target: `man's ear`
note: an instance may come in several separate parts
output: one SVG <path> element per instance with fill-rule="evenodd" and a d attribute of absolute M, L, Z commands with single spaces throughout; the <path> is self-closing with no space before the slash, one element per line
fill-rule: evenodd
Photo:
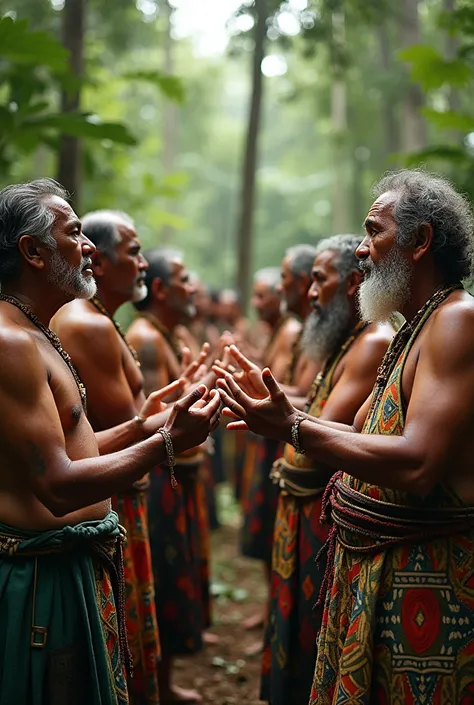
<path fill-rule="evenodd" d="M 29 235 L 22 235 L 18 242 L 18 248 L 22 256 L 27 262 L 30 265 L 39 270 L 43 269 L 45 265 L 45 261 L 44 257 L 45 253 L 48 249 L 45 245 L 39 242 L 37 238 Z"/>
<path fill-rule="evenodd" d="M 346 291 L 349 296 L 354 296 L 360 284 L 361 280 L 361 273 L 355 270 L 353 270 L 349 276 L 347 280 Z"/>
<path fill-rule="evenodd" d="M 166 297 L 166 293 L 167 287 L 164 283 L 159 277 L 155 277 L 151 283 L 151 291 L 153 298 L 158 299 L 156 300 L 163 301 Z"/>
<path fill-rule="evenodd" d="M 427 223 L 424 223 L 419 226 L 414 242 L 412 256 L 414 263 L 422 258 L 431 247 L 433 238 L 433 230 L 431 225 Z"/>

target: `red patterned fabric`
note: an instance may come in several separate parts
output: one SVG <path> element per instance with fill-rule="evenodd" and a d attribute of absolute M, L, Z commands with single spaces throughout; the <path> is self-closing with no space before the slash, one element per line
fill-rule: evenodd
<path fill-rule="evenodd" d="M 155 600 L 147 515 L 147 494 L 145 490 L 132 489 L 115 497 L 112 503 L 119 516 L 119 520 L 127 532 L 127 541 L 124 548 L 124 557 L 126 592 L 126 620 L 128 640 L 133 660 L 133 678 L 129 680 L 129 697 L 132 705 L 159 705 L 159 694 L 157 672 L 157 663 L 161 653 L 155 607 Z"/>

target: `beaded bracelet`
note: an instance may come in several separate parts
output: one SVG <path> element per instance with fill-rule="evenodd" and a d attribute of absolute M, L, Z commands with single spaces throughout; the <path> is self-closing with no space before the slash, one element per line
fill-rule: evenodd
<path fill-rule="evenodd" d="M 170 480 L 172 488 L 175 489 L 178 487 L 178 483 L 176 479 L 174 468 L 176 464 L 175 460 L 174 449 L 172 441 L 171 434 L 167 430 L 163 428 L 158 429 L 158 433 L 160 433 L 164 441 L 165 446 L 165 450 L 167 458 L 167 462 L 170 470 Z"/>
<path fill-rule="evenodd" d="M 299 435 L 299 427 L 301 422 L 305 420 L 305 417 L 301 415 L 297 415 L 297 416 L 291 428 L 291 434 L 292 444 L 295 449 L 297 453 L 304 455 L 305 451 L 301 448 L 300 444 Z"/>

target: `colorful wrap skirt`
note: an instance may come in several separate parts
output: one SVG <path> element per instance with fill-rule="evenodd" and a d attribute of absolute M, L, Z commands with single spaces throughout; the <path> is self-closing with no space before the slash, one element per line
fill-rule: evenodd
<path fill-rule="evenodd" d="M 159 693 L 157 673 L 157 662 L 161 654 L 155 607 L 154 585 L 148 527 L 147 508 L 147 490 L 133 488 L 113 498 L 113 505 L 119 516 L 119 521 L 126 529 L 127 539 L 124 549 L 124 558 L 126 597 L 126 621 L 128 640 L 133 662 L 133 678 L 128 681 L 130 705 L 159 705 Z"/>
<path fill-rule="evenodd" d="M 358 482 L 346 474 L 335 485 L 330 497 L 332 524 L 328 558 L 332 553 L 334 571 L 322 596 L 325 600 L 323 619 L 318 641 L 318 653 L 310 704 L 321 705 L 471 705 L 474 701 L 474 508 L 466 506 L 439 485 L 426 500 Z"/>
<path fill-rule="evenodd" d="M 202 590 L 202 544 L 201 540 L 198 481 L 198 464 L 174 467 L 179 485 L 176 490 L 171 487 L 168 468 L 160 467 L 150 474 L 148 505 L 150 540 L 155 589 L 155 602 L 163 657 L 197 653 L 202 647 L 202 635 L 206 620 Z"/>
<path fill-rule="evenodd" d="M 262 668 L 261 700 L 267 701 L 274 705 L 307 705 L 310 695 L 316 658 L 316 641 L 320 615 L 313 610 L 318 597 L 324 571 L 324 565 L 317 565 L 315 559 L 327 538 L 328 528 L 320 524 L 321 506 L 321 497 L 302 499 L 282 493 L 279 498 L 275 525 L 272 566 L 270 614 L 265 637 L 265 644 Z"/>
<path fill-rule="evenodd" d="M 265 439 L 249 434 L 246 452 L 243 475 L 243 525 L 241 539 L 242 554 L 247 557 L 261 560 L 270 568 L 272 557 L 273 533 L 278 500 L 278 489 L 269 477 L 274 461 L 281 453 L 281 444 L 276 441 Z"/>
<path fill-rule="evenodd" d="M 26 531 L 0 524 L 0 705 L 126 705 L 128 701 L 124 659 L 120 644 L 122 631 L 116 609 L 116 599 L 119 575 L 114 566 L 114 556 L 121 533 L 116 512 L 110 512 L 105 519 L 43 532 Z"/>

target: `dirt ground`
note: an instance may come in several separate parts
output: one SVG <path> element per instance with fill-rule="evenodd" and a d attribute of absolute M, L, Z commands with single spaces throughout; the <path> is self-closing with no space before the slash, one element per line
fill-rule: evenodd
<path fill-rule="evenodd" d="M 180 686 L 196 688 L 203 696 L 205 705 L 259 705 L 259 697 L 261 653 L 251 658 L 245 655 L 245 650 L 254 644 L 262 635 L 261 631 L 246 631 L 242 626 L 242 621 L 263 608 L 266 599 L 262 564 L 240 557 L 238 548 L 239 534 L 238 530 L 239 520 L 237 509 L 229 498 L 229 493 L 224 489 L 220 496 L 220 518 L 226 524 L 212 534 L 212 584 L 214 596 L 213 607 L 213 625 L 210 631 L 221 639 L 217 645 L 208 646 L 197 656 L 179 659 L 176 663 L 176 681 Z"/>

